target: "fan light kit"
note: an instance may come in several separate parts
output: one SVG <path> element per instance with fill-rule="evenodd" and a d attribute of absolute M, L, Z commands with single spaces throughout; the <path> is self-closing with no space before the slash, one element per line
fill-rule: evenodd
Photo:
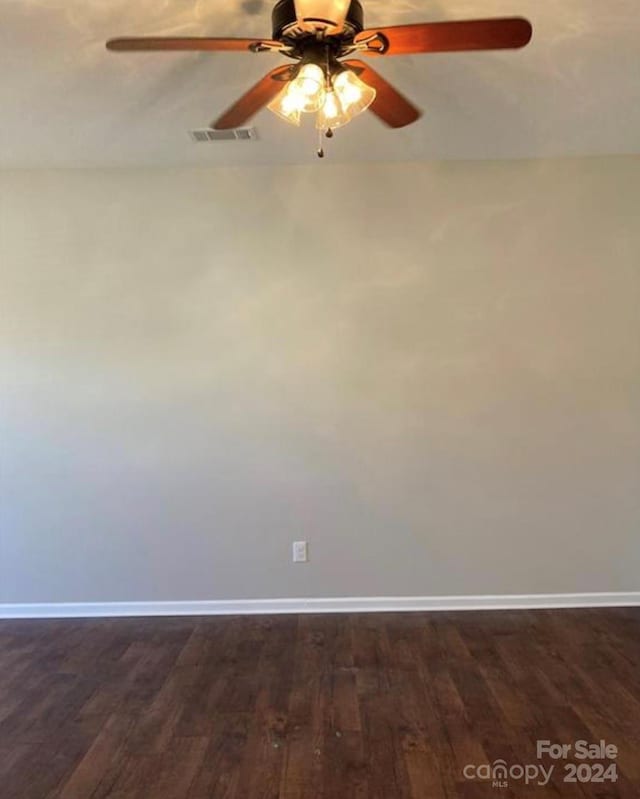
<path fill-rule="evenodd" d="M 518 17 L 468 21 L 441 22 L 365 29 L 363 8 L 359 0 L 278 0 L 272 12 L 273 33 L 271 39 L 155 37 L 115 39 L 107 42 L 108 49 L 116 51 L 231 51 L 279 54 L 298 62 L 273 69 L 212 124 L 214 130 L 230 130 L 246 125 L 257 112 L 266 107 L 286 122 L 300 126 L 303 114 L 315 114 L 318 133 L 331 138 L 334 132 L 368 109 L 390 128 L 402 128 L 415 122 L 422 116 L 421 111 L 362 60 L 349 58 L 355 54 L 373 57 L 427 53 L 521 48 L 528 44 L 532 36 L 532 25 L 526 20 Z M 324 157 L 324 150 L 321 143 L 317 155 Z"/>
<path fill-rule="evenodd" d="M 376 98 L 377 91 L 363 82 L 355 72 L 344 67 L 336 60 L 334 64 L 328 63 L 325 69 L 312 61 L 308 61 L 301 66 L 296 77 L 287 83 L 285 87 L 268 106 L 269 109 L 289 123 L 300 126 L 302 113 L 316 113 L 316 129 L 329 133 L 348 123 L 355 117 L 369 108 Z"/>

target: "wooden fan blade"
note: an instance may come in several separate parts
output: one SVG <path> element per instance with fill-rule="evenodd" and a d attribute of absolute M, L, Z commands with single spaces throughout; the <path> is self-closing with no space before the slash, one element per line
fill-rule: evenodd
<path fill-rule="evenodd" d="M 280 47 L 278 43 L 253 39 L 231 38 L 183 37 L 147 37 L 145 38 L 119 38 L 108 41 L 106 45 L 109 50 L 120 52 L 155 51 L 249 51 L 262 44 L 273 45 Z"/>
<path fill-rule="evenodd" d="M 381 119 L 384 123 L 393 128 L 399 128 L 407 126 L 415 122 L 422 116 L 422 112 L 416 107 L 377 72 L 360 60 L 350 60 L 343 63 L 357 73 L 360 78 L 368 85 L 376 89 L 377 97 L 368 109 Z"/>
<path fill-rule="evenodd" d="M 501 18 L 485 20 L 429 23 L 391 27 L 365 31 L 355 37 L 357 42 L 377 34 L 380 38 L 372 43 L 372 49 L 363 53 L 370 55 L 398 55 L 424 53 L 504 49 L 514 49 L 523 47 L 528 44 L 532 37 L 533 30 L 530 22 L 522 18 Z"/>
<path fill-rule="evenodd" d="M 295 67 L 287 65 L 276 68 L 267 74 L 220 117 L 211 124 L 212 128 L 219 130 L 231 129 L 239 127 L 247 123 L 254 115 L 275 98 L 278 93 L 284 88 L 284 84 L 295 71 Z"/>

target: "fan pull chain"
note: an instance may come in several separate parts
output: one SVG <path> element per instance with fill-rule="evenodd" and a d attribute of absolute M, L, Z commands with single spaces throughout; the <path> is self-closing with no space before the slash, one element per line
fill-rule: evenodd
<path fill-rule="evenodd" d="M 318 147 L 317 154 L 319 158 L 325 158 L 325 152 L 323 144 L 323 130 L 318 130 Z M 324 133 L 327 139 L 332 139 L 335 135 L 333 130 L 329 127 Z"/>
<path fill-rule="evenodd" d="M 328 92 L 332 90 L 331 63 L 330 62 L 330 48 L 327 46 L 325 50 L 326 63 L 325 70 L 326 90 Z M 325 158 L 325 152 L 323 144 L 323 129 L 318 129 L 318 139 L 319 141 L 317 154 L 319 158 Z M 330 139 L 334 137 L 334 132 L 330 127 L 324 131 L 326 138 Z"/>

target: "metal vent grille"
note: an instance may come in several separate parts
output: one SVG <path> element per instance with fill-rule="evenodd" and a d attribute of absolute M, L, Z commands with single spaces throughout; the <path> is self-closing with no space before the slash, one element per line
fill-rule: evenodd
<path fill-rule="evenodd" d="M 255 128 L 240 128 L 229 130 L 215 130 L 208 128 L 205 129 L 193 130 L 188 133 L 194 142 L 199 143 L 226 141 L 248 141 L 257 139 L 257 132 Z"/>

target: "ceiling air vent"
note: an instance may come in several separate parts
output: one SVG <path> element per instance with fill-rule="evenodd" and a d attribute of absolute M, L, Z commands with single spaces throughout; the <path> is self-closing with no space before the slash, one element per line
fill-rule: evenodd
<path fill-rule="evenodd" d="M 189 131 L 189 135 L 193 141 L 199 143 L 229 141 L 248 141 L 257 139 L 257 132 L 255 128 L 239 128 L 228 130 L 216 130 L 209 128 Z"/>

